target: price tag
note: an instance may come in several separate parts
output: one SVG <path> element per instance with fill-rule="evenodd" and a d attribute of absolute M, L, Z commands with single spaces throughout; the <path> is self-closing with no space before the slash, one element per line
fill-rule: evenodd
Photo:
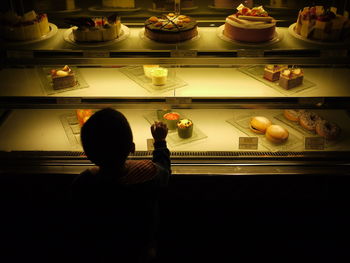
<path fill-rule="evenodd" d="M 12 58 L 16 59 L 23 58 L 34 58 L 34 56 L 33 51 L 27 50 L 8 50 L 7 53 L 7 58 Z"/>
<path fill-rule="evenodd" d="M 186 57 L 190 58 L 197 57 L 197 52 L 198 54 L 197 50 L 171 50 L 171 57 Z"/>
<path fill-rule="evenodd" d="M 173 105 L 190 104 L 192 103 L 192 98 L 190 97 L 167 97 L 166 99 L 166 103 L 169 104 Z"/>
<path fill-rule="evenodd" d="M 239 137 L 239 149 L 244 150 L 257 150 L 258 148 L 258 137 Z"/>
<path fill-rule="evenodd" d="M 151 139 L 147 139 L 147 150 L 149 151 L 153 151 L 154 149 L 154 140 L 152 137 Z"/>
<path fill-rule="evenodd" d="M 331 58 L 336 57 L 347 57 L 348 53 L 348 50 L 346 49 L 324 49 L 326 50 L 321 50 L 321 57 L 327 57 Z"/>
<path fill-rule="evenodd" d="M 251 49 L 253 50 L 238 50 L 237 52 L 237 56 L 240 57 L 264 57 L 264 50 L 255 50 Z"/>
<path fill-rule="evenodd" d="M 82 99 L 80 98 L 57 98 L 56 101 L 57 104 L 81 104 Z"/>
<path fill-rule="evenodd" d="M 101 50 L 88 50 L 90 51 L 85 51 L 83 52 L 83 56 L 86 58 L 108 58 L 110 57 L 110 53 L 109 51 Z"/>
<path fill-rule="evenodd" d="M 325 146 L 325 142 L 324 138 L 320 137 L 306 137 L 305 140 L 305 150 L 324 150 Z"/>

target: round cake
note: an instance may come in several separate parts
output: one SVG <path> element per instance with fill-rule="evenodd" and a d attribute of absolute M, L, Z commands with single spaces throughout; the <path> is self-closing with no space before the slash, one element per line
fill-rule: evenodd
<path fill-rule="evenodd" d="M 93 18 L 85 17 L 80 17 L 67 19 L 67 22 L 74 26 L 72 30 L 74 41 L 79 42 L 96 42 L 111 41 L 118 38 L 121 34 L 121 25 L 120 18 L 115 14 L 107 18 L 105 17 L 97 17 Z"/>
<path fill-rule="evenodd" d="M 173 0 L 153 0 L 153 4 L 152 2 L 153 8 L 154 10 L 169 11 L 175 10 L 175 1 Z M 195 0 L 181 0 L 180 4 L 180 8 L 190 8 L 195 6 L 194 1 Z"/>
<path fill-rule="evenodd" d="M 157 17 L 153 16 L 146 20 L 145 25 L 145 36 L 152 40 L 160 42 L 169 43 L 174 43 L 189 40 L 193 38 L 198 35 L 197 26 L 197 21 L 187 16 L 183 15 L 176 15 L 172 13 L 167 14 L 169 15 L 164 15 L 161 17 Z"/>
<path fill-rule="evenodd" d="M 297 34 L 305 38 L 321 41 L 337 41 L 348 38 L 350 34 L 350 26 L 349 13 L 345 11 L 343 15 L 337 14 L 337 8 L 333 7 L 329 9 L 326 9 L 322 6 L 315 6 L 313 7 L 306 7 L 302 10 L 300 10 L 294 31 Z"/>
<path fill-rule="evenodd" d="M 214 7 L 219 8 L 227 9 L 231 9 L 235 8 L 241 4 L 243 1 L 245 5 L 249 7 L 252 7 L 253 3 L 253 0 L 245 0 L 247 1 L 239 0 L 214 0 Z"/>
<path fill-rule="evenodd" d="M 241 5 L 237 7 L 238 12 L 234 14 L 227 17 L 224 28 L 224 35 L 230 39 L 238 41 L 256 43 L 264 42 L 272 40 L 275 36 L 276 22 L 273 18 L 269 16 L 262 6 L 256 7 L 251 9 L 241 4 Z"/>
<path fill-rule="evenodd" d="M 10 11 L 0 16 L 0 36 L 5 39 L 13 41 L 26 41 L 38 39 L 46 35 L 50 32 L 50 28 L 47 15 L 45 14 L 38 14 L 34 11 L 27 12 L 22 17 L 13 12 Z"/>

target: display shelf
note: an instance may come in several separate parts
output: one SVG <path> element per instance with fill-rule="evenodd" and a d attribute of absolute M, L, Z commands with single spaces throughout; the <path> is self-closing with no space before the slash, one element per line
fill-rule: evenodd
<path fill-rule="evenodd" d="M 74 151 L 81 150 L 80 144 L 72 144 L 68 139 L 61 121 L 61 116 L 65 114 L 74 113 L 74 110 L 43 110 L 23 109 L 21 110 L 15 110 L 9 115 L 0 128 L 0 151 Z M 247 135 L 227 122 L 227 121 L 240 114 L 256 114 L 263 115 L 271 119 L 274 123 L 286 126 L 273 117 L 280 114 L 283 110 L 231 110 L 227 109 L 215 110 L 204 109 L 192 110 L 187 110 L 181 109 L 182 114 L 190 118 L 201 130 L 207 137 L 200 140 L 176 146 L 169 145 L 170 151 L 196 151 L 200 152 L 211 151 L 238 151 L 238 137 Z M 148 121 L 143 117 L 146 112 L 152 113 L 155 109 L 144 110 L 130 109 L 119 110 L 128 118 L 134 134 L 134 140 L 137 151 L 147 151 L 147 139 L 151 138 L 150 125 Z M 350 119 L 346 112 L 341 110 L 334 110 L 332 111 L 316 111 L 323 117 L 339 124 L 342 129 L 342 135 L 339 140 L 326 146 L 325 151 L 350 151 Z M 290 133 L 299 138 L 303 141 L 303 135 L 296 130 L 287 127 Z M 305 151 L 303 142 L 289 151 L 301 152 Z M 266 148 L 260 143 L 257 152 L 271 152 Z M 285 147 L 281 146 L 281 151 L 286 151 Z M 274 151 L 279 151 L 278 145 L 276 146 Z"/>
<path fill-rule="evenodd" d="M 119 68 L 98 67 L 90 68 L 80 67 L 79 70 L 89 87 L 88 88 L 68 91 L 55 94 L 52 96 L 67 97 L 94 98 L 104 97 L 115 98 L 133 97 L 137 98 L 164 97 L 169 97 L 176 96 L 180 97 L 229 98 L 261 98 L 304 97 L 336 97 L 345 98 L 350 97 L 350 91 L 348 88 L 348 81 L 346 77 L 350 74 L 350 68 L 305 68 L 305 77 L 316 85 L 308 89 L 296 93 L 291 90 L 289 94 L 281 88 L 272 88 L 266 85 L 262 82 L 240 71 L 239 68 L 211 67 L 175 67 L 171 69 L 175 75 L 187 84 L 187 85 L 175 90 L 166 90 L 165 92 L 160 89 L 153 92 L 148 91 L 122 73 Z M 42 84 L 36 68 L 8 68 L 0 71 L 0 78 L 4 84 L 2 89 L 0 89 L 0 97 L 10 96 L 19 97 L 46 96 L 46 93 L 42 86 Z"/>

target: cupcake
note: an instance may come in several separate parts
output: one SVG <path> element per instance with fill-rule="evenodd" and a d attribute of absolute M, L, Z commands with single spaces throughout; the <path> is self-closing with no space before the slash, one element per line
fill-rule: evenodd
<path fill-rule="evenodd" d="M 193 129 L 193 123 L 191 120 L 187 119 L 182 119 L 177 122 L 178 137 L 185 139 L 192 137 Z"/>
<path fill-rule="evenodd" d="M 163 117 L 164 122 L 166 123 L 169 130 L 173 130 L 177 128 L 177 124 L 180 118 L 180 114 L 175 112 L 171 112 L 164 114 Z"/>
<path fill-rule="evenodd" d="M 157 86 L 161 86 L 165 85 L 167 81 L 168 71 L 166 68 L 163 68 L 159 67 L 161 68 L 156 68 L 151 71 L 152 83 Z"/>

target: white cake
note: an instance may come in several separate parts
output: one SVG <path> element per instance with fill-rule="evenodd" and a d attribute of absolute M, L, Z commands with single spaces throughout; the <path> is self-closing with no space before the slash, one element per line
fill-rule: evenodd
<path fill-rule="evenodd" d="M 121 8 L 134 8 L 135 6 L 135 0 L 102 0 L 102 6 L 104 7 Z"/>

